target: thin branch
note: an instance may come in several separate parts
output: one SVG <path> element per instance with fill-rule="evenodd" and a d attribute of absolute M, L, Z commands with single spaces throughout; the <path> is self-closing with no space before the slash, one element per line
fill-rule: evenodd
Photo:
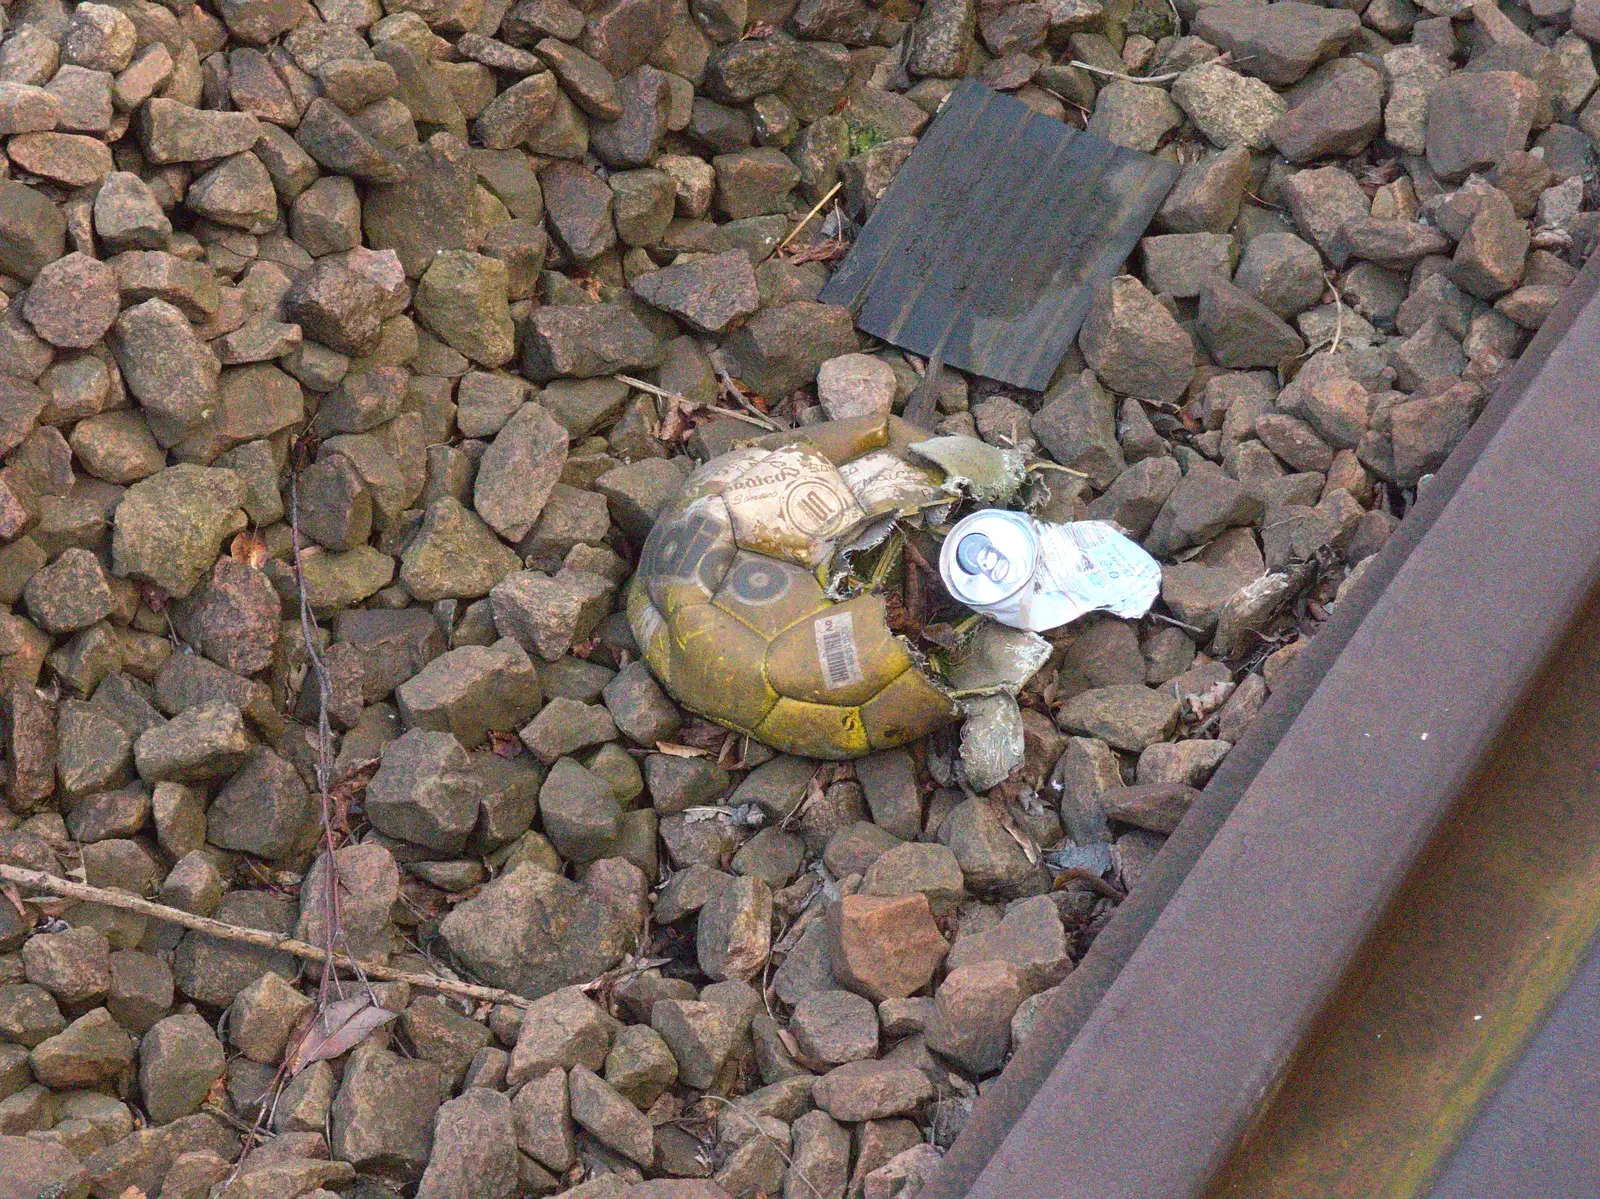
<path fill-rule="evenodd" d="M 771 253 L 777 254 L 806 227 L 806 226 L 842 188 L 843 180 L 835 183 L 831 189 L 826 193 L 779 244 Z"/>
<path fill-rule="evenodd" d="M 1174 82 L 1184 72 L 1178 71 L 1156 76 L 1141 77 L 1097 67 L 1080 60 L 1071 60 L 1068 65 L 1111 79 L 1142 84 L 1159 84 Z"/>
<path fill-rule="evenodd" d="M 618 374 L 612 377 L 630 387 L 669 401 L 676 400 L 681 400 L 685 398 L 679 393 L 668 390 L 626 374 Z"/>
<path fill-rule="evenodd" d="M 364 972 L 369 978 L 402 983 L 454 996 L 527 1008 L 532 1001 L 502 989 L 409 972 L 374 961 L 359 962 L 343 953 L 330 953 L 319 947 L 288 936 L 262 930 L 242 927 L 156 903 L 129 893 L 76 882 L 40 872 L 0 863 L 0 881 L 74 900 L 119 909 L 166 922 L 221 939 L 286 953 L 309 962 L 326 963 L 338 968 Z"/>
<path fill-rule="evenodd" d="M 300 623 L 307 654 L 318 690 L 318 750 L 315 770 L 319 794 L 323 852 L 326 863 L 324 883 L 324 950 L 330 957 L 324 959 L 318 1002 L 325 1005 L 330 991 L 338 986 L 330 958 L 336 944 L 343 939 L 347 950 L 351 947 L 343 936 L 342 915 L 339 894 L 342 886 L 333 835 L 328 785 L 330 746 L 332 736 L 329 714 L 332 698 L 328 672 L 316 644 L 316 634 L 320 631 L 313 618 L 304 581 L 298 495 L 299 462 L 291 468 L 291 510 L 294 570 L 298 594 Z M 357 965 L 358 976 L 370 994 L 370 983 Z"/>
<path fill-rule="evenodd" d="M 713 348 L 706 354 L 709 359 L 725 393 L 755 418 L 752 423 L 757 423 L 775 432 L 787 431 L 783 427 L 761 412 L 747 399 L 735 383 L 730 373 L 720 359 L 720 351 Z"/>
<path fill-rule="evenodd" d="M 767 1133 L 750 1114 L 742 1109 L 734 1102 L 716 1095 L 704 1094 L 701 1099 L 723 1104 L 726 1110 L 741 1117 L 756 1133 L 769 1143 L 782 1159 L 796 1174 L 817 1199 L 823 1199 L 822 1193 L 811 1181 L 804 1170 L 800 1168 L 789 1154 L 784 1151 L 780 1144 Z"/>
<path fill-rule="evenodd" d="M 630 387 L 669 401 L 681 401 L 685 398 L 680 393 L 673 392 L 628 375 L 619 374 L 611 377 Z M 711 407 L 703 410 L 710 414 L 726 417 L 757 425 L 764 428 L 771 428 L 770 423 L 765 420 L 742 412 L 719 408 Z"/>
<path fill-rule="evenodd" d="M 1329 353 L 1336 354 L 1339 348 L 1344 324 L 1344 307 L 1342 296 L 1331 272 L 1324 275 L 1325 281 L 1333 295 L 1336 308 L 1336 323 Z"/>

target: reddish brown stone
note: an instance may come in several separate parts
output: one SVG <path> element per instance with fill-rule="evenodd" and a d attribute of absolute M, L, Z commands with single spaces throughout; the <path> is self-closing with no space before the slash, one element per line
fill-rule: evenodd
<path fill-rule="evenodd" d="M 111 267 L 82 253 L 74 252 L 44 267 L 28 290 L 23 305 L 23 315 L 43 339 L 60 348 L 85 348 L 92 346 L 103 337 L 118 315 L 120 306 L 117 278 Z"/>
<path fill-rule="evenodd" d="M 909 996 L 929 983 L 949 948 L 934 921 L 925 893 L 893 897 L 849 895 L 829 908 L 829 922 L 833 937 L 833 972 L 842 983 L 876 1001 Z"/>
<path fill-rule="evenodd" d="M 54 707 L 32 686 L 15 685 L 6 693 L 3 709 L 4 751 L 10 769 L 6 782 L 6 796 L 13 813 L 25 815 L 51 808 L 55 787 L 56 732 Z"/>

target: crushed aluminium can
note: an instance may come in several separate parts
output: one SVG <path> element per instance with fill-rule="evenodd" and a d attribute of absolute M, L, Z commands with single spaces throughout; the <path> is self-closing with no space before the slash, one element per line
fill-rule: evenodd
<path fill-rule="evenodd" d="M 1141 617 L 1152 605 L 1160 589 L 1161 568 L 1146 551 L 1107 522 L 1042 523 L 1021 512 L 987 508 L 959 520 L 944 540 L 939 559 L 940 574 L 951 595 L 967 606 L 1009 627 L 1038 631 L 1059 627 L 1092 611 L 1106 610 L 1125 618 Z"/>

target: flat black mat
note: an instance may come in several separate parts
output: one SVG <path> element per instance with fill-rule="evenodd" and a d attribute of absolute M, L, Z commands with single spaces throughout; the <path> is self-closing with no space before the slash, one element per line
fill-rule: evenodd
<path fill-rule="evenodd" d="M 956 88 L 911 154 L 820 297 L 825 302 L 849 306 L 862 330 L 928 358 L 942 348 L 945 364 L 1037 391 L 1045 388 L 1087 313 L 1095 283 L 1116 275 L 1178 176 L 1177 164 L 1126 149 L 1033 112 L 1020 101 L 968 80 Z"/>

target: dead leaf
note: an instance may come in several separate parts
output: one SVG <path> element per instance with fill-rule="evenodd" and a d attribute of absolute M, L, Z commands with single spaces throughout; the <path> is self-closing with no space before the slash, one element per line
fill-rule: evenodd
<path fill-rule="evenodd" d="M 19 891 L 15 884 L 8 883 L 4 888 L 4 894 L 24 921 L 31 925 L 33 919 L 25 906 Z"/>
<path fill-rule="evenodd" d="M 711 805 L 699 805 L 686 808 L 683 812 L 685 824 L 690 824 L 717 819 L 731 818 L 734 814 L 734 810 L 727 807 Z"/>
<path fill-rule="evenodd" d="M 695 425 L 693 419 L 694 415 L 706 409 L 704 404 L 679 397 L 671 400 L 654 433 L 656 439 L 666 444 L 676 444 L 687 440 Z"/>
<path fill-rule="evenodd" d="M 819 768 L 807 783 L 806 792 L 802 799 L 783 820 L 781 826 L 786 829 L 798 823 L 813 804 L 822 801 L 826 785 L 823 780 L 824 768 Z"/>
<path fill-rule="evenodd" d="M 134 1185 L 129 1185 L 118 1197 L 118 1199 L 148 1199 L 147 1193 Z"/>
<path fill-rule="evenodd" d="M 488 735 L 492 752 L 499 757 L 507 759 L 514 758 L 520 755 L 522 748 L 520 740 L 514 733 L 498 730 L 491 730 Z"/>
<path fill-rule="evenodd" d="M 991 802 L 990 806 L 1002 826 L 1017 844 L 1031 865 L 1037 864 L 1040 859 L 1040 849 L 1032 836 L 1019 827 L 1005 802 Z"/>
<path fill-rule="evenodd" d="M 1235 688 L 1235 684 L 1230 680 L 1219 680 L 1201 692 L 1188 694 L 1184 697 L 1182 705 L 1184 717 L 1191 721 L 1203 721 L 1224 704 Z"/>
<path fill-rule="evenodd" d="M 811 262 L 826 262 L 843 258 L 848 251 L 851 243 L 841 238 L 829 238 L 802 248 L 788 255 L 788 260 L 795 265 Z"/>
<path fill-rule="evenodd" d="M 227 1081 L 225 1075 L 217 1078 L 209 1089 L 203 1101 L 205 1105 L 225 1109 L 227 1102 Z"/>
<path fill-rule="evenodd" d="M 364 994 L 331 1003 L 315 1018 L 295 1049 L 288 1064 L 288 1074 L 292 1077 L 316 1061 L 331 1060 L 354 1048 L 371 1032 L 396 1018 L 396 1013 L 374 1005 L 369 995 Z"/>
<path fill-rule="evenodd" d="M 780 1040 L 792 1058 L 799 1059 L 802 1055 L 796 1039 L 788 1029 L 779 1027 L 775 1030 Z"/>
<path fill-rule="evenodd" d="M 656 748 L 659 752 L 671 756 L 682 758 L 694 758 L 708 756 L 708 751 L 704 749 L 666 741 L 656 741 Z"/>
<path fill-rule="evenodd" d="M 259 570 L 263 568 L 270 557 L 268 545 L 259 532 L 253 529 L 246 529 L 235 536 L 230 545 L 229 555 L 234 560 Z"/>

